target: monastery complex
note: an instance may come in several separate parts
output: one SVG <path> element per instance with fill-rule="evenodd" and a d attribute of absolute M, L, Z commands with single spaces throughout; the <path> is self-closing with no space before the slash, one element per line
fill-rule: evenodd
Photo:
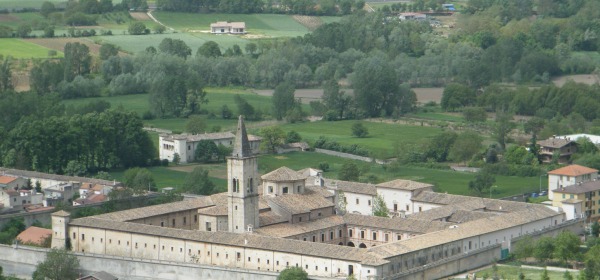
<path fill-rule="evenodd" d="M 232 144 L 233 151 L 227 162 L 228 192 L 183 201 L 70 220 L 69 213 L 62 211 L 54 213 L 52 219 L 52 247 L 67 248 L 77 252 L 176 262 L 194 263 L 230 268 L 278 272 L 288 267 L 302 267 L 311 277 L 342 278 L 353 275 L 358 279 L 402 279 L 413 271 L 422 270 L 445 261 L 472 257 L 459 269 L 464 270 L 488 264 L 507 255 L 514 240 L 529 234 L 535 235 L 560 230 L 571 224 L 570 230 L 582 230 L 582 210 L 537 204 L 436 193 L 432 185 L 406 180 L 396 180 L 380 184 L 369 184 L 325 179 L 319 170 L 311 169 L 297 171 L 282 167 L 262 176 L 258 172 L 258 161 L 247 135 L 243 119 L 240 117 Z M 383 198 L 392 217 L 387 218 L 372 216 L 376 197 Z M 435 273 L 423 278 L 432 279 L 448 276 L 449 270 Z"/>

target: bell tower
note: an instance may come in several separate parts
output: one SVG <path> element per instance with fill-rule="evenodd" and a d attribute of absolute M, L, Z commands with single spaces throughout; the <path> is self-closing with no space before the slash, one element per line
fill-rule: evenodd
<path fill-rule="evenodd" d="M 259 210 L 258 205 L 259 201 L 258 188 L 258 170 L 257 157 L 252 154 L 243 118 L 239 116 L 232 154 L 227 160 L 228 186 L 228 227 L 230 232 L 238 233 L 242 233 L 247 231 L 249 227 L 255 228 L 259 228 Z"/>

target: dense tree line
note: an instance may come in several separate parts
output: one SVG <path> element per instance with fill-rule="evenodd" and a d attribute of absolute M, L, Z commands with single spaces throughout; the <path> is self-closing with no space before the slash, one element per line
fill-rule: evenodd
<path fill-rule="evenodd" d="M 284 13 L 308 15 L 342 15 L 349 14 L 354 9 L 361 9 L 364 5 L 364 1 L 348 0 L 283 0 L 278 2 L 271 0 L 267 1 L 255 0 L 158 0 L 156 3 L 158 8 L 165 11 L 186 12 L 201 12 L 203 13 L 212 12 L 236 14 L 259 13 Z"/>

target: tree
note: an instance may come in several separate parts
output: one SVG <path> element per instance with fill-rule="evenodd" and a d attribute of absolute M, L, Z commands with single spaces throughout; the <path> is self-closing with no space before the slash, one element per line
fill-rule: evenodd
<path fill-rule="evenodd" d="M 173 161 L 172 162 L 176 165 L 178 165 L 180 163 L 181 159 L 179 154 L 177 153 L 175 153 L 173 157 Z"/>
<path fill-rule="evenodd" d="M 197 51 L 196 56 L 211 57 L 218 57 L 222 56 L 219 44 L 213 41 L 208 41 L 203 44 L 203 45 L 199 47 Z"/>
<path fill-rule="evenodd" d="M 585 274 L 585 279 L 594 280 L 600 273 L 600 244 L 598 244 L 589 249 L 585 254 L 584 259 L 586 268 L 581 274 Z"/>
<path fill-rule="evenodd" d="M 291 110 L 294 106 L 295 101 L 294 97 L 295 87 L 290 83 L 286 82 L 280 84 L 275 88 L 272 99 L 273 109 L 273 115 L 277 120 L 281 120 L 285 117 L 289 110 Z"/>
<path fill-rule="evenodd" d="M 302 268 L 298 267 L 288 267 L 282 270 L 277 278 L 277 280 L 308 280 L 308 273 L 303 270 Z"/>
<path fill-rule="evenodd" d="M 389 217 L 389 210 L 383 198 L 379 193 L 373 200 L 373 214 L 374 216 L 383 217 Z"/>
<path fill-rule="evenodd" d="M 365 113 L 368 117 L 378 117 L 382 115 L 390 116 L 399 105 L 399 101 L 403 99 L 400 95 L 400 90 L 396 75 L 394 68 L 388 59 L 382 55 L 375 55 L 356 62 L 354 69 L 354 73 L 352 80 L 352 85 L 354 92 L 356 103 Z"/>
<path fill-rule="evenodd" d="M 352 135 L 355 136 L 359 138 L 363 138 L 367 137 L 368 133 L 368 129 L 361 122 L 357 122 L 353 124 L 351 128 L 352 132 Z"/>
<path fill-rule="evenodd" d="M 438 162 L 444 162 L 448 160 L 450 151 L 459 134 L 451 131 L 446 131 L 433 137 L 427 145 L 425 150 L 425 154 L 426 158 L 430 158 Z"/>
<path fill-rule="evenodd" d="M 166 27 L 163 25 L 162 25 L 158 24 L 160 25 L 155 25 L 153 29 L 154 33 L 158 34 L 162 34 L 166 31 Z"/>
<path fill-rule="evenodd" d="M 469 107 L 471 108 L 467 108 L 463 109 L 463 116 L 467 122 L 472 123 L 481 123 L 486 121 L 487 117 L 486 110 L 480 107 Z"/>
<path fill-rule="evenodd" d="M 359 181 L 360 171 L 358 167 L 355 163 L 351 162 L 347 161 L 349 162 L 346 162 L 342 165 L 338 174 L 338 178 L 341 180 L 348 181 Z"/>
<path fill-rule="evenodd" d="M 550 280 L 550 277 L 549 277 L 547 269 L 545 268 L 543 271 L 542 275 L 540 277 L 541 280 Z"/>
<path fill-rule="evenodd" d="M 525 259 L 532 256 L 535 247 L 535 243 L 530 235 L 526 235 L 515 244 L 513 253 L 516 258 L 520 260 Z"/>
<path fill-rule="evenodd" d="M 191 55 L 191 50 L 183 40 L 177 39 L 165 38 L 160 43 L 158 48 L 160 52 L 172 55 L 178 56 L 184 59 L 188 59 L 186 58 Z"/>
<path fill-rule="evenodd" d="M 285 134 L 281 128 L 275 126 L 273 127 L 266 127 L 261 130 L 260 134 L 263 138 L 261 145 L 263 149 L 270 153 L 276 153 L 276 148 L 282 144 L 285 138 Z"/>
<path fill-rule="evenodd" d="M 196 167 L 192 172 L 188 174 L 182 187 L 182 191 L 187 193 L 203 195 L 210 195 L 215 193 L 218 191 L 214 183 L 210 179 L 208 174 L 208 170 L 205 170 L 200 167 Z"/>
<path fill-rule="evenodd" d="M 481 136 L 474 132 L 470 131 L 466 131 L 459 135 L 457 137 L 449 152 L 449 157 L 457 162 L 465 162 L 470 159 L 481 150 L 482 140 Z"/>
<path fill-rule="evenodd" d="M 329 110 L 335 113 L 331 116 L 335 116 L 335 118 L 331 119 L 328 118 L 327 120 L 333 120 L 342 119 L 348 108 L 351 102 L 352 98 L 349 96 L 345 96 L 343 91 L 340 91 L 339 85 L 337 81 L 332 79 L 325 82 L 324 86 L 323 95 L 323 101 L 328 110 Z"/>
<path fill-rule="evenodd" d="M 573 280 L 573 275 L 572 277 L 571 273 L 567 270 L 566 269 L 563 275 L 563 279 L 566 280 Z"/>
<path fill-rule="evenodd" d="M 231 119 L 233 115 L 233 113 L 226 104 L 224 104 L 221 109 L 221 117 L 224 119 Z"/>
<path fill-rule="evenodd" d="M 203 140 L 199 141 L 196 147 L 195 155 L 195 159 L 201 162 L 206 163 L 210 162 L 217 158 L 219 153 L 218 147 L 217 146 L 213 141 L 209 140 Z"/>
<path fill-rule="evenodd" d="M 90 72 L 91 62 L 91 58 L 88 46 L 78 42 L 73 43 L 67 43 L 64 48 L 64 81 L 71 82 L 77 76 L 88 74 Z"/>
<path fill-rule="evenodd" d="M 54 26 L 49 25 L 44 28 L 44 35 L 42 35 L 46 38 L 50 38 L 54 37 L 55 33 L 55 31 Z M 56 52 L 56 50 L 50 50 L 49 53 L 50 56 L 50 51 L 52 51 Z M 51 56 L 55 56 L 57 54 L 55 54 Z"/>
<path fill-rule="evenodd" d="M 130 23 L 128 27 L 128 33 L 131 35 L 142 35 L 147 34 L 149 33 L 149 29 L 147 29 L 144 23 L 139 21 L 135 21 L 131 23 Z"/>
<path fill-rule="evenodd" d="M 29 35 L 32 31 L 31 25 L 24 23 L 25 24 L 20 24 L 17 28 L 16 33 L 18 37 L 24 38 L 29 37 Z"/>
<path fill-rule="evenodd" d="M 560 259 L 565 263 L 569 260 L 575 260 L 579 253 L 579 247 L 581 243 L 579 237 L 570 231 L 562 231 L 555 239 L 554 256 Z"/>
<path fill-rule="evenodd" d="M 286 134 L 285 143 L 294 143 L 302 141 L 302 138 L 298 132 L 291 130 L 293 131 L 290 131 Z"/>
<path fill-rule="evenodd" d="M 101 60 L 106 60 L 111 57 L 113 56 L 117 56 L 119 52 L 119 48 L 116 46 L 112 44 L 108 43 L 103 43 L 105 44 L 102 44 L 99 50 L 99 56 Z"/>
<path fill-rule="evenodd" d="M 247 43 L 245 46 L 245 50 L 247 54 L 254 55 L 257 49 L 257 45 L 254 43 Z"/>
<path fill-rule="evenodd" d="M 126 187 L 132 189 L 133 193 L 137 194 L 141 194 L 145 192 L 156 188 L 156 184 L 152 174 L 148 169 L 136 167 L 126 170 L 123 176 L 123 180 Z"/>
<path fill-rule="evenodd" d="M 540 261 L 545 262 L 550 259 L 552 258 L 554 250 L 554 240 L 550 237 L 542 237 L 537 240 L 533 253 L 533 256 Z"/>
<path fill-rule="evenodd" d="M 79 277 L 79 261 L 76 256 L 65 250 L 59 249 L 51 249 L 46 255 L 46 259 L 37 265 L 33 277 L 34 280 L 42 280 L 47 279 L 52 280 L 75 279 Z"/>
<path fill-rule="evenodd" d="M 13 89 L 12 77 L 11 64 L 11 59 L 7 58 L 4 58 L 4 59 L 0 65 L 0 92 L 11 90 Z"/>
<path fill-rule="evenodd" d="M 598 237 L 600 233 L 600 222 L 599 224 L 596 220 L 591 226 L 591 235 L 595 237 Z"/>
<path fill-rule="evenodd" d="M 199 116 L 196 115 L 189 118 L 188 122 L 186 124 L 185 128 L 186 132 L 190 133 L 191 134 L 199 134 L 205 131 L 206 129 L 206 123 L 203 117 Z"/>
<path fill-rule="evenodd" d="M 55 11 L 55 7 L 54 3 L 48 1 L 44 1 L 41 6 L 40 11 L 40 13 L 43 17 L 48 18 L 49 15 Z"/>
<path fill-rule="evenodd" d="M 453 83 L 447 85 L 444 89 L 442 97 L 440 104 L 442 108 L 447 111 L 454 111 L 461 107 L 472 105 L 476 99 L 476 92 L 467 86 L 461 84 Z"/>
<path fill-rule="evenodd" d="M 468 185 L 469 189 L 470 190 L 476 193 L 481 196 L 485 194 L 492 186 L 495 182 L 495 178 L 487 169 L 483 169 L 476 175 L 474 180 L 470 181 Z"/>
<path fill-rule="evenodd" d="M 506 149 L 506 140 L 510 132 L 514 129 L 516 125 L 512 121 L 512 116 L 508 114 L 501 113 L 497 113 L 495 123 L 493 130 L 493 134 L 496 140 L 499 144 L 503 151 Z"/>

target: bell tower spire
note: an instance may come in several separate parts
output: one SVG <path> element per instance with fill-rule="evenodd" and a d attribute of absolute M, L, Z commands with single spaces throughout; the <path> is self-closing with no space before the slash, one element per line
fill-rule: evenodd
<path fill-rule="evenodd" d="M 241 233 L 245 232 L 250 228 L 259 228 L 259 210 L 258 205 L 259 201 L 258 188 L 258 165 L 256 156 L 252 154 L 243 118 L 241 115 L 239 119 L 233 147 L 232 154 L 227 160 L 228 186 L 228 226 L 230 232 Z"/>

